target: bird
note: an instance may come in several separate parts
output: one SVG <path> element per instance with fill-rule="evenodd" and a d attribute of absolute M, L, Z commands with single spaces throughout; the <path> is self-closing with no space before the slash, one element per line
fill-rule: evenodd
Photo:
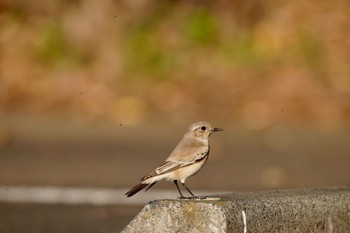
<path fill-rule="evenodd" d="M 162 165 L 161 165 L 143 177 L 141 179 L 140 183 L 129 190 L 125 195 L 129 198 L 147 186 L 146 191 L 149 189 L 159 181 L 165 180 L 174 182 L 179 193 L 181 199 L 190 198 L 197 198 L 185 184 L 186 179 L 196 174 L 208 160 L 210 148 L 209 143 L 210 136 L 213 132 L 222 131 L 223 129 L 214 127 L 209 123 L 205 121 L 201 121 L 191 124 L 182 139 Z M 185 197 L 179 188 L 178 181 L 179 181 L 192 197 Z"/>

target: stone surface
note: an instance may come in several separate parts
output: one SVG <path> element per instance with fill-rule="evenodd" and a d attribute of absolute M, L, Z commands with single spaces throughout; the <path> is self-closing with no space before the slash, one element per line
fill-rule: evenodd
<path fill-rule="evenodd" d="M 236 192 L 231 194 L 211 196 L 207 199 L 187 200 L 156 200 L 148 203 L 123 231 L 124 233 L 137 232 L 244 232 L 244 227 L 243 215 L 246 214 L 246 228 L 247 232 L 315 232 L 350 232 L 350 187 L 342 187 L 338 188 L 308 189 L 241 193 Z"/>

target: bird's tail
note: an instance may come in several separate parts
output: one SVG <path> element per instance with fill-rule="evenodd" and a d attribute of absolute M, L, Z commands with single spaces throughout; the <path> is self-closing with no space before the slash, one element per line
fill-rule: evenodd
<path fill-rule="evenodd" d="M 132 196 L 147 186 L 149 184 L 141 183 L 137 185 L 131 189 L 126 193 L 124 194 L 128 197 L 131 197 Z"/>

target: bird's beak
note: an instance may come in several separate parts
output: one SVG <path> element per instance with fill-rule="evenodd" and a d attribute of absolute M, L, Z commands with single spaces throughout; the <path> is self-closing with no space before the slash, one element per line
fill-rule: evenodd
<path fill-rule="evenodd" d="M 219 131 L 223 131 L 223 129 L 219 128 L 214 128 L 213 130 L 214 132 Z"/>

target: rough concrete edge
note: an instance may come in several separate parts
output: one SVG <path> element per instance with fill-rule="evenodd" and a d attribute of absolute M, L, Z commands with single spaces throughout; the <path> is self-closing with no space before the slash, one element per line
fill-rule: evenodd
<path fill-rule="evenodd" d="M 228 225 L 227 215 L 222 205 L 209 201 L 197 200 L 192 200 L 167 199 L 163 200 L 157 200 L 149 202 L 122 231 L 123 233 L 134 232 L 209 232 L 226 232 Z M 215 218 L 211 217 L 215 215 Z"/>
<path fill-rule="evenodd" d="M 187 225 L 199 225 L 202 223 L 192 219 L 200 218 L 208 223 L 213 220 L 212 216 L 200 215 L 202 211 L 213 215 L 222 213 L 224 217 L 220 217 L 220 223 L 215 224 L 223 227 L 214 229 L 210 232 L 229 232 L 238 230 L 242 231 L 245 227 L 243 216 L 248 215 L 248 222 L 246 227 L 253 229 L 258 226 L 264 224 L 264 220 L 269 221 L 266 225 L 266 229 L 273 230 L 278 230 L 281 232 L 289 232 L 287 231 L 282 231 L 278 223 L 278 218 L 281 218 L 285 222 L 290 220 L 283 215 L 288 215 L 290 212 L 281 210 L 284 205 L 290 209 L 292 204 L 286 205 L 288 202 L 301 203 L 296 205 L 297 210 L 291 214 L 298 216 L 303 214 L 304 209 L 311 208 L 318 203 L 318 198 L 329 210 L 329 216 L 333 216 L 335 211 L 341 211 L 342 206 L 337 204 L 336 206 L 326 205 L 329 201 L 343 200 L 349 197 L 349 204 L 344 207 L 348 212 L 343 214 L 341 221 L 342 229 L 350 227 L 350 223 L 344 225 L 344 220 L 350 222 L 350 186 L 323 188 L 286 190 L 281 190 L 243 193 L 244 192 L 235 192 L 231 194 L 221 195 L 209 196 L 210 200 L 187 200 L 173 199 L 157 200 L 149 202 L 130 223 L 126 226 L 122 232 L 126 233 L 131 232 L 143 232 L 151 229 L 155 230 L 155 225 L 161 222 L 159 231 L 166 232 L 172 232 L 177 231 L 186 232 L 200 232 L 200 230 Z M 304 227 L 312 232 L 316 232 L 320 229 L 327 230 L 332 233 L 334 229 L 332 219 L 323 217 L 317 220 L 318 226 L 314 227 L 308 226 Z M 271 213 L 269 209 L 275 203 L 280 210 L 275 209 L 276 213 Z M 302 232 L 303 226 L 296 226 L 292 229 L 296 232 Z M 188 214 L 189 207 L 195 211 Z M 316 208 L 307 211 L 321 211 Z M 308 217 L 313 216 L 309 214 L 301 217 Z M 304 223 L 305 219 L 296 223 Z M 252 212 L 252 208 L 255 208 L 255 213 Z M 219 200 L 211 200 L 217 198 L 222 198 Z M 178 216 L 177 220 L 173 216 Z M 163 224 L 166 219 L 166 225 Z M 270 215 L 276 214 L 276 216 Z"/>

